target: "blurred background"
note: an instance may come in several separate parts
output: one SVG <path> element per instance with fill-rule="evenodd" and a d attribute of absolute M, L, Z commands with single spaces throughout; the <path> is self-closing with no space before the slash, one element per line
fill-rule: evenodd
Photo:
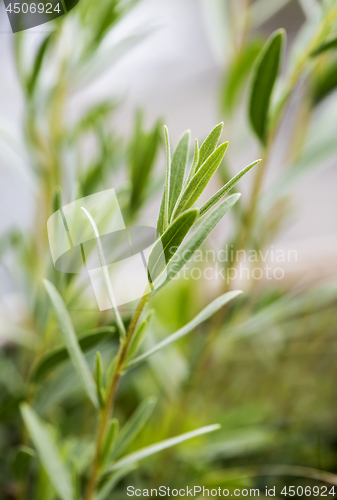
<path fill-rule="evenodd" d="M 116 188 L 125 219 L 156 224 L 165 172 L 162 124 L 168 125 L 173 148 L 187 128 L 200 144 L 215 125 L 224 120 L 223 141 L 229 140 L 229 152 L 207 191 L 210 196 L 243 167 L 258 158 L 269 158 L 256 200 L 252 195 L 255 172 L 250 172 L 239 182 L 240 207 L 230 212 L 208 238 L 204 249 L 222 250 L 226 244 L 245 249 L 295 251 L 298 258 L 282 261 L 283 279 L 234 282 L 177 279 L 154 298 L 155 320 L 149 336 L 148 345 L 181 327 L 222 290 L 241 287 L 245 292 L 241 299 L 180 343 L 138 369 L 138 376 L 126 375 L 117 402 L 117 417 L 124 423 L 144 397 L 155 395 L 159 401 L 150 422 L 129 447 L 130 451 L 206 423 L 220 422 L 223 428 L 218 434 L 147 460 L 117 487 L 114 498 L 125 498 L 125 484 L 153 487 L 163 484 L 174 487 L 190 482 L 212 486 L 314 485 L 312 469 L 337 472 L 337 397 L 335 389 L 337 325 L 337 168 L 337 61 L 334 49 L 314 58 L 306 52 L 321 25 L 325 9 L 337 7 L 333 1 L 303 0 L 174 0 L 104 1 L 99 8 L 93 0 L 83 0 L 70 14 L 56 21 L 13 36 L 4 7 L 0 2 L 1 75 L 0 86 L 0 315 L 1 375 L 0 488 L 4 498 L 55 498 L 38 496 L 43 490 L 35 464 L 26 483 L 25 497 L 11 469 L 10 455 L 23 440 L 18 404 L 32 394 L 36 411 L 57 428 L 65 456 L 70 450 L 78 456 L 80 470 L 93 427 L 90 408 L 82 416 L 82 395 L 71 367 L 67 363 L 47 375 L 42 387 L 29 387 L 30 369 L 48 350 L 58 345 L 55 325 L 40 282 L 45 277 L 58 284 L 78 332 L 113 324 L 112 316 L 87 307 L 76 276 L 63 277 L 52 268 L 45 223 L 54 210 L 57 189 L 61 190 L 63 204 L 104 189 Z M 265 150 L 253 132 L 248 117 L 248 102 L 254 61 L 269 35 L 281 27 L 287 31 L 287 43 L 272 105 L 288 89 L 287 99 L 275 133 Z M 332 17 L 321 32 L 331 38 L 336 35 L 336 21 Z M 113 340 L 104 339 L 106 363 L 116 347 Z M 269 256 L 265 257 L 272 267 L 280 267 Z M 93 363 L 94 352 L 88 351 L 88 360 Z M 127 318 L 130 308 L 122 309 Z"/>

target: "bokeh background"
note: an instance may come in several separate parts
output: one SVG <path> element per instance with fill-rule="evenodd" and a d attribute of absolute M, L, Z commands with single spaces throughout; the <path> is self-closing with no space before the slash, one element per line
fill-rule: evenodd
<path fill-rule="evenodd" d="M 311 0 L 141 0 L 107 27 L 103 38 L 93 36 L 100 7 L 89 0 L 82 0 L 82 5 L 56 24 L 34 28 L 20 37 L 11 34 L 3 3 L 0 3 L 0 205 L 1 215 L 0 318 L 2 412 L 0 481 L 4 498 L 38 498 L 34 484 L 35 468 L 27 481 L 26 497 L 19 496 L 9 457 L 22 440 L 17 404 L 26 397 L 27 374 L 36 358 L 25 346 L 28 335 L 40 337 L 38 355 L 57 345 L 55 321 L 50 320 L 41 278 L 51 275 L 58 281 L 78 332 L 114 322 L 110 314 L 99 315 L 76 296 L 76 282 L 52 275 L 45 222 L 51 214 L 54 191 L 60 185 L 64 202 L 113 186 L 126 199 L 124 209 L 130 219 L 156 223 L 165 169 L 162 124 L 167 124 L 174 148 L 186 128 L 201 142 L 215 125 L 224 119 L 223 139 L 230 142 L 227 158 L 208 188 L 208 195 L 216 191 L 225 181 L 263 153 L 249 123 L 247 108 L 251 71 L 247 71 L 243 87 L 230 113 L 222 103 L 235 59 L 250 40 L 266 40 L 277 28 L 285 28 L 288 38 L 278 87 L 287 81 L 297 54 L 304 54 L 307 39 L 321 20 L 321 2 Z M 268 166 L 259 197 L 259 216 L 249 248 L 296 250 L 297 261 L 283 262 L 284 280 L 230 282 L 230 288 L 244 288 L 243 298 L 187 339 L 150 361 L 134 378 L 128 373 L 121 387 L 116 409 L 118 418 L 124 423 L 144 397 L 155 395 L 159 400 L 150 424 L 140 432 L 130 450 L 207 423 L 220 422 L 223 427 L 219 434 L 150 459 L 117 486 L 114 498 L 125 498 L 126 483 L 144 487 L 186 484 L 273 486 L 322 484 L 312 479 L 314 469 L 337 472 L 336 390 L 337 214 L 337 95 L 334 89 L 312 106 L 311 92 L 325 67 L 336 63 L 334 50 L 314 68 L 309 63 L 295 83 L 270 151 Z M 36 410 L 57 429 L 65 450 L 75 450 L 80 462 L 93 429 L 91 410 L 86 408 L 86 424 L 82 412 L 82 395 L 70 366 L 66 365 L 48 376 L 44 387 L 36 389 Z M 220 291 L 228 288 L 228 283 L 188 279 L 173 282 L 152 300 L 156 315 L 149 342 L 171 333 L 187 322 Z M 144 160 L 152 163 L 148 181 L 151 188 L 141 200 L 129 205 L 133 166 L 142 169 L 140 142 L 153 130 L 155 147 L 150 145 Z M 244 209 L 228 215 L 213 232 L 204 247 L 218 249 L 239 240 Z M 59 49 L 47 54 L 31 93 L 27 81 L 41 43 L 55 30 Z M 254 176 L 250 173 L 239 183 L 243 207 L 248 207 Z M 136 111 L 142 109 L 144 136 L 140 140 L 135 131 Z M 85 118 L 92 108 L 102 101 L 109 102 L 110 110 Z M 107 343 L 106 359 L 115 351 L 114 342 Z M 98 167 L 99 177 L 88 175 Z M 60 70 L 65 53 L 65 71 Z"/>

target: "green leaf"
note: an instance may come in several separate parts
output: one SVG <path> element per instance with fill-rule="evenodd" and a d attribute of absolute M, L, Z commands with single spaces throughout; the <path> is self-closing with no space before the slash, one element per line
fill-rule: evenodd
<path fill-rule="evenodd" d="M 165 201 L 165 189 L 164 191 L 161 202 L 158 219 L 157 224 L 157 232 L 161 235 L 163 234 L 165 230 L 164 227 L 164 219 Z"/>
<path fill-rule="evenodd" d="M 231 190 L 248 171 L 262 160 L 259 159 L 246 167 L 235 176 L 227 183 L 214 195 L 200 208 L 199 213 L 199 217 L 201 217 L 208 211 L 224 196 Z"/>
<path fill-rule="evenodd" d="M 98 407 L 98 403 L 94 381 L 88 365 L 81 350 L 68 312 L 62 298 L 52 283 L 47 280 L 43 281 L 49 296 L 56 314 L 57 319 L 64 342 L 67 347 L 71 360 L 86 392 L 95 407 Z"/>
<path fill-rule="evenodd" d="M 26 446 L 20 446 L 16 451 L 13 461 L 12 466 L 13 472 L 16 478 L 20 481 L 24 480 L 28 472 L 30 466 L 35 456 L 34 450 Z"/>
<path fill-rule="evenodd" d="M 183 327 L 173 334 L 171 334 L 148 351 L 134 359 L 129 363 L 128 368 L 130 368 L 137 365 L 162 349 L 193 331 L 195 328 L 208 319 L 216 312 L 226 304 L 242 293 L 242 291 L 232 291 L 224 294 L 213 301 L 192 320 Z"/>
<path fill-rule="evenodd" d="M 182 212 L 192 207 L 199 198 L 219 166 L 224 156 L 228 146 L 228 142 L 219 146 L 200 167 L 196 172 L 187 185 L 178 201 L 172 217 L 173 220 Z"/>
<path fill-rule="evenodd" d="M 143 129 L 142 113 L 138 110 L 135 122 L 136 123 L 133 137 L 128 149 L 129 163 L 131 178 L 132 189 L 130 199 L 131 212 L 135 212 L 141 206 L 144 200 L 146 189 L 149 183 L 151 173 L 154 167 L 155 161 L 161 140 L 161 124 L 158 120 L 153 129 L 146 133 Z"/>
<path fill-rule="evenodd" d="M 236 203 L 241 196 L 240 192 L 230 196 L 216 208 L 201 222 L 188 240 L 181 245 L 176 254 L 174 259 L 168 265 L 166 269 L 167 276 L 164 282 L 155 289 L 153 293 L 156 293 L 170 281 L 190 259 L 195 251 L 199 248 L 206 238 L 232 206 Z"/>
<path fill-rule="evenodd" d="M 112 308 L 115 314 L 116 322 L 121 338 L 124 338 L 126 334 L 125 326 L 119 312 L 115 299 L 111 283 L 106 264 L 103 249 L 101 242 L 100 236 L 95 222 L 90 213 L 83 207 L 81 207 L 88 219 L 92 228 L 93 233 L 95 237 L 100 263 L 105 285 L 106 289 L 110 302 Z"/>
<path fill-rule="evenodd" d="M 101 408 L 103 408 L 105 400 L 105 398 L 103 386 L 103 364 L 101 355 L 99 351 L 97 351 L 96 354 L 96 363 L 95 367 L 96 375 L 96 380 L 97 397 Z"/>
<path fill-rule="evenodd" d="M 81 500 L 81 491 L 80 476 L 77 463 L 73 460 L 70 460 L 71 466 L 71 474 L 73 489 L 73 500 Z"/>
<path fill-rule="evenodd" d="M 171 188 L 170 189 L 171 179 L 171 150 L 169 136 L 168 127 L 164 126 L 165 139 L 166 149 L 166 181 L 165 188 L 164 219 L 164 230 L 168 229 L 169 221 L 169 195 Z"/>
<path fill-rule="evenodd" d="M 316 106 L 319 103 L 337 88 L 337 60 L 335 60 L 330 64 L 320 73 L 315 82 L 313 88 L 313 101 Z"/>
<path fill-rule="evenodd" d="M 195 171 L 199 170 L 201 166 L 209 157 L 215 150 L 222 133 L 223 127 L 223 123 L 221 123 L 216 126 L 213 129 L 202 144 L 200 148 L 198 165 Z"/>
<path fill-rule="evenodd" d="M 47 474 L 59 497 L 63 500 L 73 500 L 73 490 L 70 475 L 61 460 L 57 450 L 42 422 L 32 408 L 27 404 L 23 404 L 21 407 L 21 414 L 27 428 L 32 441 L 37 451 L 42 464 Z"/>
<path fill-rule="evenodd" d="M 57 186 L 54 191 L 53 196 L 53 203 L 52 201 L 53 212 L 55 212 L 58 210 L 62 207 L 62 197 L 61 190 L 59 186 Z"/>
<path fill-rule="evenodd" d="M 126 363 L 133 358 L 138 351 L 139 348 L 143 340 L 148 327 L 154 313 L 154 310 L 150 310 L 147 314 L 142 322 L 138 325 L 136 330 L 131 340 L 127 355 Z"/>
<path fill-rule="evenodd" d="M 148 269 L 149 279 L 152 283 L 163 272 L 167 264 L 173 256 L 185 237 L 187 233 L 197 218 L 198 213 L 198 209 L 191 209 L 181 214 L 168 228 L 161 237 L 155 244 L 149 256 L 148 263 Z"/>
<path fill-rule="evenodd" d="M 164 130 L 166 150 L 166 181 L 162 198 L 157 225 L 157 231 L 162 235 L 167 228 L 169 219 L 168 217 L 169 211 L 169 194 L 170 190 L 171 170 L 171 153 L 168 130 L 166 126 L 164 126 Z"/>
<path fill-rule="evenodd" d="M 187 180 L 186 184 L 188 184 L 191 179 L 194 175 L 199 162 L 199 148 L 198 141 L 196 138 L 195 142 L 195 146 L 194 155 L 191 167 Z"/>
<path fill-rule="evenodd" d="M 120 432 L 117 438 L 113 453 L 113 456 L 119 456 L 137 436 L 147 422 L 153 411 L 157 401 L 156 397 L 148 397 L 140 404 L 136 410 L 123 427 Z"/>
<path fill-rule="evenodd" d="M 186 131 L 180 140 L 173 156 L 171 167 L 170 179 L 169 202 L 168 220 L 170 221 L 172 214 L 174 208 L 182 189 L 187 161 L 189 145 L 190 135 L 190 131 Z"/>
<path fill-rule="evenodd" d="M 122 479 L 136 468 L 134 464 L 129 466 L 118 470 L 112 474 L 99 490 L 99 492 L 95 495 L 94 500 L 106 500 L 120 480 Z"/>
<path fill-rule="evenodd" d="M 334 37 L 333 39 L 327 40 L 321 44 L 311 53 L 311 57 L 315 57 L 325 52 L 330 50 L 337 49 L 337 37 Z"/>
<path fill-rule="evenodd" d="M 119 430 L 119 424 L 118 420 L 115 418 L 110 421 L 108 430 L 104 444 L 103 450 L 102 453 L 102 463 L 105 463 L 112 451 L 113 451 L 118 434 Z"/>
<path fill-rule="evenodd" d="M 34 93 L 38 79 L 42 66 L 46 53 L 52 40 L 54 36 L 54 32 L 49 33 L 40 45 L 35 58 L 31 75 L 27 83 L 27 90 L 30 97 Z"/>
<path fill-rule="evenodd" d="M 215 431 L 221 428 L 221 426 L 217 424 L 214 425 L 206 426 L 193 431 L 159 442 L 141 449 L 124 457 L 115 463 L 109 466 L 104 472 L 104 474 L 126 467 L 146 458 L 154 454 L 169 448 L 183 442 L 198 436 Z"/>
<path fill-rule="evenodd" d="M 37 382 L 57 366 L 63 362 L 69 359 L 69 353 L 66 347 L 60 347 L 53 350 L 44 355 L 35 367 L 30 378 L 32 382 Z M 78 337 L 78 342 L 82 351 L 85 352 L 89 350 L 100 342 L 110 334 L 116 332 L 116 327 L 102 327 L 96 329 L 90 330 Z"/>
<path fill-rule="evenodd" d="M 279 72 L 285 36 L 285 31 L 282 29 L 273 33 L 262 50 L 256 61 L 253 78 L 249 106 L 249 113 L 250 119 L 253 129 L 261 141 L 265 144 L 268 133 L 268 123 L 270 104 L 272 94 Z"/>
<path fill-rule="evenodd" d="M 244 85 L 254 62 L 263 45 L 262 40 L 259 38 L 251 41 L 244 45 L 240 53 L 235 58 L 228 71 L 225 75 L 225 79 L 222 91 L 222 108 L 225 113 L 231 114 L 235 108 L 241 95 Z"/>

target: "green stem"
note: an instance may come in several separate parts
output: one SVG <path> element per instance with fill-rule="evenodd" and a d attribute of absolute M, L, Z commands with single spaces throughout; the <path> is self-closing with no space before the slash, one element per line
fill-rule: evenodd
<path fill-rule="evenodd" d="M 304 71 L 313 51 L 317 46 L 325 35 L 329 24 L 337 17 L 337 8 L 335 8 L 323 19 L 312 39 L 308 45 L 303 55 L 300 59 L 289 79 L 281 97 L 275 109 L 271 120 L 269 136 L 267 144 L 263 149 L 261 153 L 263 161 L 257 166 L 250 201 L 246 215 L 246 218 L 243 230 L 239 239 L 240 248 L 246 247 L 249 242 L 256 217 L 258 203 L 267 167 L 270 152 L 279 128 L 283 111 L 294 88 L 297 84 Z"/>
<path fill-rule="evenodd" d="M 107 394 L 106 402 L 101 414 L 96 443 L 95 453 L 91 472 L 85 496 L 85 500 L 93 500 L 96 491 L 100 473 L 101 458 L 104 441 L 110 420 L 111 415 L 118 386 L 123 373 L 127 353 L 139 319 L 150 297 L 147 289 L 146 288 L 145 293 L 139 302 L 131 321 L 127 332 L 125 338 L 121 340 L 120 348 L 117 355 L 117 359 L 115 367 L 113 371 Z"/>

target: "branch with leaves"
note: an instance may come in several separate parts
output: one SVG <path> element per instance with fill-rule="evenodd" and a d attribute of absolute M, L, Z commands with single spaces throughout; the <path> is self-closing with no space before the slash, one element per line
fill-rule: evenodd
<path fill-rule="evenodd" d="M 109 367 L 104 370 L 101 354 L 97 351 L 94 377 L 83 352 L 80 339 L 76 335 L 69 313 L 60 294 L 50 281 L 45 280 L 45 286 L 53 307 L 65 349 L 46 354 L 33 371 L 32 379 L 36 382 L 47 371 L 52 369 L 68 355 L 84 390 L 97 412 L 97 435 L 92 457 L 88 466 L 88 475 L 83 499 L 88 500 L 104 500 L 119 479 L 133 469 L 139 461 L 153 454 L 187 440 L 219 429 L 218 425 L 206 426 L 148 446 L 124 457 L 122 452 L 145 424 L 155 405 L 153 398 L 145 401 L 122 429 L 118 431 L 118 421 L 111 416 L 120 380 L 127 371 L 143 362 L 167 346 L 189 334 L 228 303 L 239 295 L 240 291 L 228 292 L 213 301 L 186 325 L 150 349 L 138 354 L 154 312 L 145 308 L 152 296 L 168 283 L 205 240 L 212 230 L 240 197 L 238 193 L 221 200 L 249 170 L 259 162 L 254 162 L 243 170 L 199 208 L 195 208 L 195 204 L 217 170 L 225 154 L 228 143 L 218 145 L 222 130 L 222 123 L 212 130 L 199 149 L 197 141 L 190 171 L 186 173 L 189 148 L 189 131 L 183 135 L 171 159 L 168 131 L 165 127 L 167 160 L 166 181 L 158 222 L 159 236 L 148 258 L 148 269 L 149 283 L 126 329 L 123 320 L 111 297 L 119 338 L 119 348 Z M 25 402 L 20 409 L 30 436 L 45 470 L 59 497 L 63 500 L 75 500 L 81 497 L 81 479 L 63 463 L 58 450 L 41 420 L 32 407 Z M 89 213 L 85 211 L 96 238 L 102 273 L 106 269 L 100 237 L 95 222 Z M 105 284 L 110 298 L 112 291 L 108 276 L 104 275 Z M 170 263 L 175 255 L 174 268 Z"/>

